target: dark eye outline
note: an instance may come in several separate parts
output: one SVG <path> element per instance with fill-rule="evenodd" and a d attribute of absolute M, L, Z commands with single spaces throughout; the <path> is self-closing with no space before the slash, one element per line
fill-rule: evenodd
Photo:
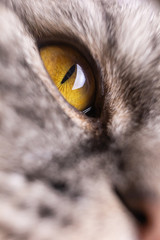
<path fill-rule="evenodd" d="M 104 87 L 101 87 L 103 80 L 102 82 L 101 71 L 99 65 L 92 56 L 88 48 L 86 48 L 86 46 L 81 43 L 78 44 L 78 40 L 76 41 L 72 44 L 72 40 L 71 43 L 66 41 L 60 41 L 62 40 L 57 41 L 53 40 L 47 40 L 49 39 L 45 40 L 39 40 L 37 43 L 37 44 L 39 51 L 43 47 L 51 45 L 65 45 L 70 47 L 74 49 L 79 52 L 80 52 L 81 56 L 85 58 L 85 59 L 88 63 L 91 69 L 94 76 L 95 82 L 96 87 L 95 98 L 93 105 L 82 111 L 79 111 L 69 104 L 72 109 L 81 115 L 82 114 L 86 115 L 86 117 L 97 119 L 100 117 L 103 105 L 103 102 L 104 98 L 102 90 L 100 90 Z M 74 65 L 73 65 L 66 74 L 65 76 L 67 75 L 70 70 Z M 63 80 L 62 80 L 63 82 L 65 81 Z M 76 42 L 77 44 L 74 43 Z"/>

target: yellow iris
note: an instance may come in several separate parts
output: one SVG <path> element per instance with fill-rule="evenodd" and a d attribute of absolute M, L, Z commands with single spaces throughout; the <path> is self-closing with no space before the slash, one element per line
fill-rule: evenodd
<path fill-rule="evenodd" d="M 95 83 L 93 75 L 91 70 L 86 60 L 80 54 L 80 53 L 68 46 L 55 45 L 53 46 L 47 46 L 40 49 L 40 54 L 45 67 L 51 78 L 65 99 L 73 106 L 77 109 L 81 111 L 85 110 L 93 104 L 95 93 Z"/>

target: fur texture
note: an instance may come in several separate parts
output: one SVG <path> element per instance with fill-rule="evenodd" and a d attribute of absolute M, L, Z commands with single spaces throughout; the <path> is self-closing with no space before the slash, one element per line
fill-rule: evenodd
<path fill-rule="evenodd" d="M 160 175 L 159 147 L 160 141 L 160 63 L 160 15 L 158 2 L 143 1 L 71 0 L 33 0 L 1 1 L 0 10 L 0 115 L 0 240 L 43 240 L 62 239 L 77 240 L 81 239 L 90 240 L 98 239 L 125 240 L 147 239 L 158 240 L 160 235 L 159 231 L 160 189 L 159 185 Z M 62 97 L 48 76 L 40 58 L 38 47 L 51 42 L 67 43 L 78 49 L 87 58 L 94 72 L 97 88 L 97 94 L 95 108 L 97 113 L 94 118 L 90 118 L 72 108 Z M 138 221 L 142 221 L 140 227 Z"/>

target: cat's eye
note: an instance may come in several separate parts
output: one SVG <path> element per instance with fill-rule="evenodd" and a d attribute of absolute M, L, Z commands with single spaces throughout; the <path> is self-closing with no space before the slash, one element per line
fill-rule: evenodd
<path fill-rule="evenodd" d="M 91 70 L 88 63 L 82 55 L 77 51 L 68 46 L 58 45 L 52 46 L 45 46 L 40 49 L 40 54 L 45 67 L 50 77 L 60 92 L 69 104 L 70 104 L 80 111 L 84 111 L 88 108 L 92 106 L 94 101 L 95 95 L 95 81 Z"/>

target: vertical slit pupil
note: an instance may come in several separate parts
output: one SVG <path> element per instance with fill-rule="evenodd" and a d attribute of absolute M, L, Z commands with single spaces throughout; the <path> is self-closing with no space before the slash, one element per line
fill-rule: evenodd
<path fill-rule="evenodd" d="M 74 64 L 68 71 L 64 77 L 61 82 L 62 85 L 64 83 L 72 76 L 76 69 L 76 64 Z"/>

